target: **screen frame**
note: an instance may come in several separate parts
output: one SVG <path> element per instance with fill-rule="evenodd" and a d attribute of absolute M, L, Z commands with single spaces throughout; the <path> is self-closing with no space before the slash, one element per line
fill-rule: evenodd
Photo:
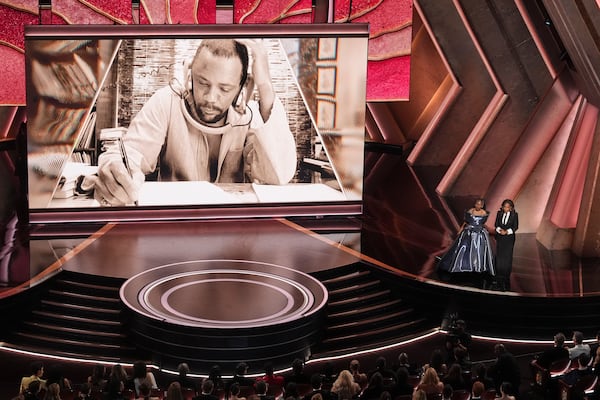
<path fill-rule="evenodd" d="M 152 221 L 263 217 L 334 216 L 360 215 L 363 211 L 362 200 L 350 200 L 340 201 L 267 203 L 176 205 L 131 207 L 87 208 L 32 208 L 27 204 L 30 224 L 38 224 L 77 222 L 128 221 Z M 80 39 L 93 38 L 97 39 L 196 38 L 205 36 L 229 38 L 239 36 L 251 38 L 272 37 L 290 38 L 329 37 L 369 37 L 369 25 L 360 23 L 347 24 L 253 24 L 167 25 L 61 25 L 45 26 L 33 25 L 25 27 L 25 40 L 45 40 L 75 38 Z"/>

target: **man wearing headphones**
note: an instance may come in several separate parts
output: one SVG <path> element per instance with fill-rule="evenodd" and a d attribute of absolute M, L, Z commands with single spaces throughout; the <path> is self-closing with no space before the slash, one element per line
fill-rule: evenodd
<path fill-rule="evenodd" d="M 147 102 L 132 121 L 123 139 L 129 170 L 123 161 L 123 155 L 109 151 L 100 155 L 98 177 L 93 177 L 95 196 L 104 205 L 125 205 L 135 203 L 146 175 L 156 173 L 158 180 L 171 181 L 248 182 L 267 184 L 284 184 L 290 181 L 296 171 L 296 152 L 294 138 L 289 127 L 286 113 L 272 86 L 266 50 L 261 44 L 253 40 L 204 39 L 199 46 L 189 69 L 189 78 L 185 88 L 177 89 L 170 85 L 158 90 Z M 258 101 L 248 99 L 256 87 Z M 252 54 L 251 77 L 248 73 L 250 59 L 248 51 Z"/>

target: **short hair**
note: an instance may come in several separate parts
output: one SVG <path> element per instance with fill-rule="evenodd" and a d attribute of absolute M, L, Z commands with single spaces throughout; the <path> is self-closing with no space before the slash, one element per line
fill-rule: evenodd
<path fill-rule="evenodd" d="M 238 41 L 229 39 L 203 39 L 200 44 L 195 54 L 193 64 L 203 49 L 207 49 L 212 54 L 219 57 L 230 58 L 238 57 L 242 65 L 242 73 L 240 79 L 240 87 L 245 84 L 248 76 L 248 71 L 249 59 L 248 50 L 246 46 Z"/>
<path fill-rule="evenodd" d="M 38 374 L 37 373 L 37 372 L 44 368 L 44 364 L 40 361 L 35 361 L 30 364 L 30 370 L 32 375 Z"/>
<path fill-rule="evenodd" d="M 485 391 L 485 387 L 483 383 L 480 381 L 475 381 L 472 386 L 472 394 L 475 396 L 481 397 Z"/>
<path fill-rule="evenodd" d="M 34 380 L 28 385 L 27 390 L 31 393 L 36 394 L 40 391 L 41 383 L 39 380 Z"/>
<path fill-rule="evenodd" d="M 293 371 L 297 373 L 297 372 L 302 371 L 304 367 L 304 363 L 301 359 L 297 358 L 295 359 L 294 359 L 291 366 Z"/>
<path fill-rule="evenodd" d="M 144 378 L 147 374 L 147 366 L 145 362 L 143 361 L 135 361 L 133 365 L 133 377 L 136 378 Z"/>
<path fill-rule="evenodd" d="M 212 393 L 214 386 L 214 385 L 213 381 L 209 379 L 205 379 L 202 383 L 201 389 L 203 393 L 208 393 L 208 394 Z"/>
<path fill-rule="evenodd" d="M 263 380 L 260 380 L 256 382 L 256 393 L 260 395 L 266 394 L 268 387 L 267 383 Z"/>
<path fill-rule="evenodd" d="M 236 382 L 234 382 L 230 387 L 230 393 L 237 396 L 240 392 L 240 387 L 238 383 Z"/>
<path fill-rule="evenodd" d="M 561 332 L 559 332 L 554 336 L 554 340 L 557 345 L 560 346 L 564 346 L 566 339 L 565 335 Z"/>
<path fill-rule="evenodd" d="M 248 368 L 248 366 L 245 362 L 241 362 L 236 365 L 235 371 L 237 375 L 241 375 L 245 374 Z"/>
<path fill-rule="evenodd" d="M 177 368 L 180 375 L 185 375 L 189 373 L 190 371 L 190 369 L 187 363 L 180 363 Z"/>
<path fill-rule="evenodd" d="M 512 390 L 513 388 L 511 383 L 506 381 L 504 383 L 503 381 L 500 387 L 500 388 L 502 392 L 508 394 L 512 394 Z"/>
<path fill-rule="evenodd" d="M 310 381 L 311 385 L 314 389 L 318 389 L 322 384 L 322 377 L 320 374 L 316 373 L 312 375 Z"/>
<path fill-rule="evenodd" d="M 382 356 L 381 356 L 377 358 L 376 363 L 377 368 L 385 368 L 386 364 L 386 358 Z"/>
<path fill-rule="evenodd" d="M 583 341 L 583 337 L 584 339 L 583 333 L 580 331 L 574 331 L 573 334 L 573 339 L 576 345 L 577 344 L 581 344 Z"/>

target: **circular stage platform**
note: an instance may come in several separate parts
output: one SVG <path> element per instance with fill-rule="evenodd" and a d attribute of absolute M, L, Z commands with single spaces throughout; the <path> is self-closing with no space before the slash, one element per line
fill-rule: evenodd
<path fill-rule="evenodd" d="M 311 345 L 318 341 L 321 335 L 321 324 L 328 297 L 326 288 L 316 279 L 307 274 L 280 265 L 244 260 L 195 260 L 164 265 L 147 270 L 128 279 L 121 288 L 120 295 L 123 302 L 131 311 L 130 329 L 138 345 L 161 355 L 161 359 L 153 360 L 161 365 L 185 361 L 193 365 L 219 363 L 234 363 L 251 359 L 276 359 L 280 357 L 289 362 L 290 357 L 306 357 Z"/>

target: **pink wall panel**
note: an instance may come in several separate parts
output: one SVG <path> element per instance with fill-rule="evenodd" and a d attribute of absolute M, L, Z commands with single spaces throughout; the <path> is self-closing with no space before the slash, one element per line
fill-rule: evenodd
<path fill-rule="evenodd" d="M 368 77 L 367 100 L 372 101 L 408 100 L 409 94 L 410 72 L 410 56 L 412 33 L 412 0 L 335 0 L 334 20 L 338 23 L 350 22 L 370 24 L 370 35 Z"/>
<path fill-rule="evenodd" d="M 234 10 L 234 23 L 245 23 L 249 24 L 256 23 L 312 23 L 312 0 L 234 0 L 233 4 Z"/>

